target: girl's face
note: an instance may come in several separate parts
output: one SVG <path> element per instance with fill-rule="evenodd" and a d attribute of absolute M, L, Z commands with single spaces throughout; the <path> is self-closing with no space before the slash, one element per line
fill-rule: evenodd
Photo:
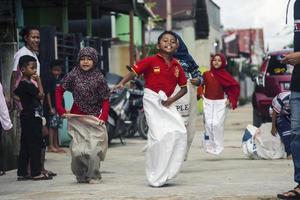
<path fill-rule="evenodd" d="M 94 67 L 94 64 L 92 59 L 90 59 L 92 58 L 88 56 L 84 56 L 80 58 L 80 68 L 85 71 L 88 71 Z"/>
<path fill-rule="evenodd" d="M 220 56 L 215 56 L 212 61 L 212 63 L 213 67 L 217 69 L 221 67 L 222 65 L 222 61 Z"/>
<path fill-rule="evenodd" d="M 40 38 L 40 34 L 39 30 L 30 30 L 29 34 L 24 37 L 25 41 L 26 41 L 26 45 L 30 50 L 38 52 L 39 50 Z"/>
<path fill-rule="evenodd" d="M 169 54 L 174 54 L 178 47 L 178 43 L 176 38 L 173 35 L 169 34 L 164 34 L 157 45 L 157 47 L 161 52 Z"/>

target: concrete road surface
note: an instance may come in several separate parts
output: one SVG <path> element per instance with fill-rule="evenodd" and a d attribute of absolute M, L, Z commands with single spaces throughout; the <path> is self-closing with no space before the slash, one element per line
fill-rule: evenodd
<path fill-rule="evenodd" d="M 198 125 L 198 130 L 193 143 L 188 160 L 184 164 L 182 171 L 171 183 L 164 187 L 158 188 L 153 188 L 148 185 L 145 177 L 144 162 L 144 154 L 141 150 L 147 142 L 137 137 L 132 139 L 126 139 L 126 145 L 121 145 L 118 140 L 114 140 L 108 151 L 106 159 L 101 166 L 103 181 L 99 184 L 94 185 L 88 184 L 80 184 L 76 183 L 75 178 L 72 174 L 70 168 L 70 153 L 61 154 L 47 153 L 46 168 L 57 172 L 58 176 L 49 181 L 16 181 L 16 170 L 10 171 L 5 175 L 0 177 L 0 200 L 28 199 L 41 200 L 47 199 L 64 200 L 74 199 L 83 200 L 88 199 L 117 200 L 199 200 L 234 200 L 275 199 L 276 194 L 290 189 L 295 185 L 293 181 L 293 168 L 292 161 L 284 159 L 278 160 L 249 160 L 244 157 L 241 147 L 241 139 L 245 128 L 247 124 L 251 123 L 252 117 L 252 110 L 251 105 L 246 105 L 228 113 L 225 129 L 225 149 L 222 155 L 217 156 L 210 155 L 204 152 L 201 146 L 200 138 L 203 128 L 202 116 L 199 115 Z"/>

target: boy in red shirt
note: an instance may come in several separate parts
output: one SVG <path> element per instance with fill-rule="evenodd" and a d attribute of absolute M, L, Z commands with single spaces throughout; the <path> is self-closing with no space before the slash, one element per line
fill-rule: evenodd
<path fill-rule="evenodd" d="M 123 88 L 125 83 L 132 79 L 135 75 L 144 74 L 145 86 L 143 104 L 147 122 L 149 127 L 146 157 L 146 174 L 148 181 L 151 186 L 158 187 L 162 186 L 169 180 L 175 177 L 179 171 L 185 156 L 187 142 L 186 129 L 179 113 L 173 103 L 187 93 L 187 80 L 183 70 L 177 60 L 173 58 L 173 55 L 176 51 L 178 47 L 178 42 L 175 34 L 170 31 L 164 31 L 158 38 L 157 48 L 159 49 L 159 53 L 153 56 L 145 58 L 132 67 L 132 71 L 127 74 L 115 88 L 118 89 Z M 171 97 L 177 84 L 181 87 L 178 93 Z"/>

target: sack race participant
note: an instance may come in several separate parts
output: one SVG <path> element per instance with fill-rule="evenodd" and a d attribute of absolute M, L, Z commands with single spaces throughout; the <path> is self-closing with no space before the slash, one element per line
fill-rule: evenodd
<path fill-rule="evenodd" d="M 172 57 L 178 46 L 176 35 L 170 31 L 164 31 L 158 38 L 157 48 L 159 49 L 159 53 L 153 56 L 145 58 L 132 67 L 132 72 L 128 73 L 114 89 L 120 89 L 137 74 L 143 74 L 145 81 L 145 88 L 144 92 L 143 103 L 146 119 L 149 127 L 148 136 L 148 141 L 146 153 L 146 173 L 147 179 L 150 185 L 156 187 L 162 186 L 177 175 L 184 160 L 186 152 L 187 141 L 186 130 L 183 121 L 174 104 L 174 102 L 187 93 L 187 89 L 186 85 L 187 81 L 182 68 L 177 60 Z M 175 95 L 171 96 L 177 84 L 181 87 L 180 91 Z"/>
<path fill-rule="evenodd" d="M 197 99 L 197 88 L 203 81 L 199 67 L 196 63 L 193 58 L 189 53 L 188 49 L 183 40 L 177 33 L 176 35 L 179 43 L 179 47 L 174 56 L 178 60 L 182 67 L 188 80 L 187 85 L 188 92 L 182 98 L 178 99 L 175 103 L 178 111 L 181 115 L 184 121 L 185 125 L 187 129 L 187 152 L 185 158 L 186 161 L 189 151 L 195 135 L 196 131 L 196 122 L 198 110 Z M 173 94 L 175 94 L 181 89 L 178 85 Z"/>
<path fill-rule="evenodd" d="M 86 47 L 81 49 L 78 55 L 78 63 L 62 80 L 60 85 L 56 89 L 56 108 L 59 115 L 68 119 L 68 129 L 73 141 L 72 140 L 70 149 L 72 157 L 72 162 L 71 166 L 78 183 L 99 183 L 101 179 L 100 168 L 100 161 L 104 159 L 107 147 L 107 134 L 105 124 L 108 118 L 109 106 L 109 99 L 110 91 L 103 75 L 96 65 L 98 61 L 98 53 L 94 48 Z M 74 98 L 74 102 L 70 112 L 66 111 L 63 105 L 63 95 L 66 90 L 71 92 Z M 70 115 L 69 113 L 74 114 L 76 115 Z"/>
<path fill-rule="evenodd" d="M 108 139 L 107 132 L 105 124 L 101 124 L 99 119 L 91 115 L 86 115 L 66 114 L 65 116 L 68 120 L 68 132 L 72 139 L 70 144 L 70 148 L 72 159 L 71 167 L 72 171 L 76 176 L 78 183 L 91 183 L 101 179 L 100 168 L 100 161 L 104 161 L 108 145 Z"/>
<path fill-rule="evenodd" d="M 203 76 L 204 80 L 204 95 L 202 95 L 203 99 L 203 108 L 205 132 L 203 135 L 203 147 L 206 152 L 217 155 L 223 151 L 224 147 L 223 143 L 224 127 L 226 115 L 226 107 L 228 106 L 234 109 L 236 108 L 240 92 L 240 88 L 239 84 L 225 69 L 226 64 L 226 60 L 223 54 L 217 54 L 212 57 L 211 63 L 211 67 L 209 71 L 204 72 Z"/>

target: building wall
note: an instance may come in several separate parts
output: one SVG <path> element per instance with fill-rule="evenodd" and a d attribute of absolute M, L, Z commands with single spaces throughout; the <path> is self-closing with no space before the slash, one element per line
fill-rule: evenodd
<path fill-rule="evenodd" d="M 129 60 L 129 44 L 127 43 L 124 43 L 120 44 L 112 44 L 109 53 L 109 64 L 110 62 L 109 71 L 112 73 L 123 75 L 127 74 L 126 64 L 127 65 L 128 65 L 130 61 Z"/>
<path fill-rule="evenodd" d="M 194 26 L 191 20 L 190 21 L 186 21 L 178 22 L 175 27 L 182 27 L 181 29 L 176 31 L 177 32 L 181 35 L 187 46 L 191 55 L 192 55 L 194 59 L 199 66 L 203 66 L 208 67 L 210 66 L 210 58 L 212 54 L 214 54 L 221 49 L 222 49 L 222 34 L 221 30 L 216 28 L 218 26 L 212 25 L 210 25 L 210 28 L 209 35 L 208 39 L 195 40 L 195 31 Z M 219 42 L 218 50 L 214 45 L 214 43 L 219 40 L 218 44 Z"/>
<path fill-rule="evenodd" d="M 129 16 L 127 15 L 120 14 L 116 16 L 116 37 L 120 38 L 121 41 L 124 41 L 129 42 L 129 31 L 130 27 L 129 22 Z M 137 45 L 141 45 L 141 44 L 142 28 L 141 30 L 142 25 L 141 21 L 138 17 L 134 17 L 134 44 Z"/>
<path fill-rule="evenodd" d="M 197 59 L 201 61 L 198 63 L 202 66 L 208 67 L 209 69 L 210 65 L 210 61 L 211 55 L 215 54 L 216 53 L 221 49 L 222 49 L 222 35 L 221 31 L 216 29 L 212 26 L 210 26 L 210 29 L 209 38 L 205 40 L 199 40 L 195 41 L 195 52 L 197 52 Z M 217 49 L 214 45 L 217 42 L 215 41 L 219 41 L 218 43 L 219 45 Z"/>

